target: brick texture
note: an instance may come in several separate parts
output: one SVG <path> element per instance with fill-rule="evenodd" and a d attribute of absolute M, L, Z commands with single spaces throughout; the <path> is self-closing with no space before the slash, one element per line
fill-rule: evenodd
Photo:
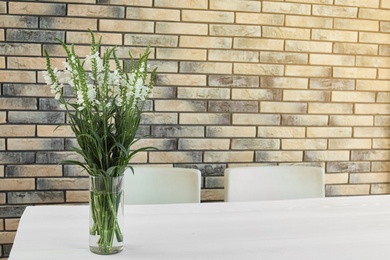
<path fill-rule="evenodd" d="M 0 205 L 4 206 L 0 211 L 0 259 L 7 259 L 17 228 L 19 219 L 26 205 L 62 203 L 87 203 L 88 176 L 77 167 L 58 165 L 61 160 L 79 158 L 69 149 L 76 144 L 71 128 L 66 125 L 66 116 L 55 101 L 40 72 L 46 67 L 42 50 L 47 49 L 52 56 L 55 66 L 61 67 L 66 55 L 57 43 L 56 37 L 69 44 L 73 43 L 82 57 L 89 53 L 90 38 L 87 29 L 96 30 L 96 37 L 103 36 L 102 50 L 117 45 L 119 57 L 126 57 L 130 49 L 136 56 L 149 45 L 152 51 L 150 65 L 158 68 L 156 86 L 141 123 L 139 134 L 149 136 L 136 145 L 150 145 L 158 147 L 158 151 L 142 152 L 129 163 L 188 167 L 201 169 L 203 176 L 202 201 L 223 201 L 223 172 L 225 168 L 240 165 L 321 165 L 326 171 L 326 196 L 333 196 L 383 194 L 390 193 L 389 175 L 390 169 L 390 105 L 390 0 L 278 0 L 256 1 L 226 0 L 85 0 L 31 1 L 0 1 Z"/>

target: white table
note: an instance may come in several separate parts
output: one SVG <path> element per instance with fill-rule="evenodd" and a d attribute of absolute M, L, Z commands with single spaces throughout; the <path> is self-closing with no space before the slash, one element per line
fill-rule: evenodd
<path fill-rule="evenodd" d="M 224 259 L 289 260 L 294 259 L 307 260 L 390 259 L 390 195 L 378 196 L 354 197 L 235 203 L 217 203 L 125 206 L 125 241 L 124 250 L 119 254 L 108 256 L 102 256 L 91 253 L 88 248 L 88 206 L 43 206 L 27 207 L 22 217 L 9 260 L 51 260 L 62 259 L 71 260 L 110 259 L 200 259 L 204 260 L 215 259 Z"/>

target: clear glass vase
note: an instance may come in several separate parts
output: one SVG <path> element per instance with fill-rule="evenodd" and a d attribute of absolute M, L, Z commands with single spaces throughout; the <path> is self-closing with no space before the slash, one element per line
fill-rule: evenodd
<path fill-rule="evenodd" d="M 105 255 L 119 253 L 123 248 L 123 218 L 124 214 L 123 197 L 123 188 L 124 176 L 115 177 L 90 176 L 89 205 L 89 228 L 90 232 L 89 239 L 89 246 L 91 251 L 97 254 L 101 254 Z"/>

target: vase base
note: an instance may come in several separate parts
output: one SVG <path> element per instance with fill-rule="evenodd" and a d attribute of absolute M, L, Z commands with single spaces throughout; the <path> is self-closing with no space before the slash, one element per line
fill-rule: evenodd
<path fill-rule="evenodd" d="M 107 249 L 106 250 L 101 248 L 97 246 L 96 247 L 92 246 L 89 246 L 90 251 L 96 254 L 105 255 L 117 254 L 123 250 L 123 246 L 112 247 Z"/>

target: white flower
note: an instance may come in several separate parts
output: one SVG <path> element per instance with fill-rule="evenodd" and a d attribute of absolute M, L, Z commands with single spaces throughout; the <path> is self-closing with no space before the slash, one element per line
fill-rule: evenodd
<path fill-rule="evenodd" d="M 47 85 L 51 85 L 53 84 L 50 76 L 48 72 L 49 71 L 42 71 L 42 74 Z"/>

